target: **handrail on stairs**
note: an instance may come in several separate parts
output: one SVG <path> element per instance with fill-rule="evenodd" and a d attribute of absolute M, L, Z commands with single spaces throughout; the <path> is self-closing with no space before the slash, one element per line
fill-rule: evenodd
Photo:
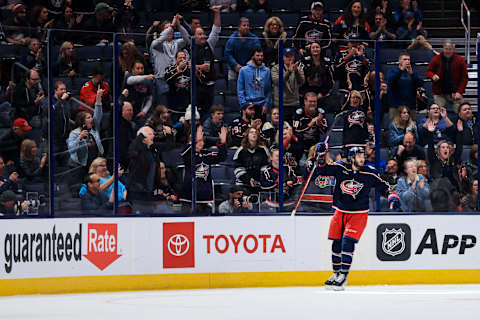
<path fill-rule="evenodd" d="M 467 5 L 465 1 L 466 0 L 462 0 L 461 5 L 461 22 L 465 30 L 465 55 L 467 62 L 468 65 L 470 65 L 470 33 L 471 29 L 470 16 L 470 10 Z M 465 11 L 467 15 L 467 21 L 465 24 L 464 13 Z"/>

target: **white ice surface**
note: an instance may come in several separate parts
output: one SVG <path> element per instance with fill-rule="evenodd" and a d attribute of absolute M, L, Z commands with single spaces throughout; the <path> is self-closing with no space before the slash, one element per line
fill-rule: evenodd
<path fill-rule="evenodd" d="M 275 320 L 287 319 L 292 320 L 305 319 L 332 320 L 336 319 L 371 320 L 426 320 L 435 319 L 464 320 L 471 319 L 480 320 L 480 285 L 429 285 L 427 286 L 350 286 L 343 292 L 326 291 L 323 287 L 248 288 L 243 289 L 153 291 L 54 295 L 43 295 L 0 297 L 0 319 L 86 319 L 137 320 L 141 319 L 190 320 L 229 320 L 233 319 L 250 320 L 254 319 Z"/>

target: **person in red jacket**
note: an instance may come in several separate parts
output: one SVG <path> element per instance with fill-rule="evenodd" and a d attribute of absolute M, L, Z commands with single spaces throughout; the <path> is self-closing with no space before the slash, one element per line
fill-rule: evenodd
<path fill-rule="evenodd" d="M 102 68 L 95 68 L 92 74 L 92 79 L 86 82 L 81 89 L 80 94 L 80 100 L 89 106 L 94 109 L 95 100 L 96 100 L 97 91 L 99 87 L 104 90 L 102 97 L 102 104 L 103 110 L 109 109 L 110 105 L 109 92 L 109 87 L 108 83 L 104 79 L 104 72 Z M 79 110 L 88 111 L 85 107 L 79 105 Z"/>
<path fill-rule="evenodd" d="M 468 73 L 465 60 L 459 55 L 455 53 L 455 44 L 450 40 L 448 40 L 444 43 L 442 52 L 431 60 L 427 71 L 426 76 L 432 80 L 432 89 L 434 96 L 434 103 L 443 108 L 448 102 L 452 104 L 453 110 L 457 114 L 459 107 L 464 101 L 463 96 L 468 80 Z"/>

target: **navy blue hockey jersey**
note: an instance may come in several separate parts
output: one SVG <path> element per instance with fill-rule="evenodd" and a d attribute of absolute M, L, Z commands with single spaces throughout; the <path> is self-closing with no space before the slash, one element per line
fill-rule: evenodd
<path fill-rule="evenodd" d="M 212 179 L 210 169 L 212 164 L 215 164 L 226 160 L 227 150 L 226 144 L 217 145 L 218 150 L 203 149 L 196 155 L 195 176 L 197 195 L 197 203 L 204 203 L 213 201 Z M 191 152 L 192 148 L 190 143 L 186 146 L 181 154 L 185 165 L 185 171 L 182 196 L 180 200 L 189 202 L 192 199 L 191 194 L 192 185 L 191 180 Z"/>
<path fill-rule="evenodd" d="M 353 170 L 351 165 L 340 161 L 332 164 L 328 164 L 323 166 L 317 166 L 313 175 L 330 176 L 335 177 L 336 181 L 333 197 L 333 203 L 332 207 L 340 211 L 348 213 L 367 213 L 369 210 L 369 197 L 370 189 L 374 188 L 383 195 L 387 196 L 390 188 L 387 182 L 381 179 L 376 169 L 370 166 L 364 166 L 358 171 Z"/>

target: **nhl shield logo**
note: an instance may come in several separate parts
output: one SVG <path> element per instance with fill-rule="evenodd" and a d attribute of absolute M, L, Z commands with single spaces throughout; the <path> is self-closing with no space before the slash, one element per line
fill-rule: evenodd
<path fill-rule="evenodd" d="M 376 232 L 376 252 L 377 256 L 380 261 L 405 261 L 409 259 L 411 254 L 411 229 L 409 225 L 404 223 L 384 223 L 378 225 Z"/>
<path fill-rule="evenodd" d="M 405 249 L 405 232 L 401 228 L 397 229 L 391 229 L 391 230 L 387 228 L 382 234 L 383 237 L 382 244 L 383 251 L 387 254 L 393 257 L 398 255 L 402 253 Z"/>

